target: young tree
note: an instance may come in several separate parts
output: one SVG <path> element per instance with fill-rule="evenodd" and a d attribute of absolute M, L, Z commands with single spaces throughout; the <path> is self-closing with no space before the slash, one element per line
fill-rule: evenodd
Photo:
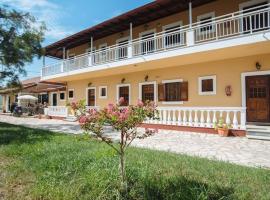
<path fill-rule="evenodd" d="M 20 74 L 26 74 L 23 66 L 27 63 L 31 63 L 34 57 L 36 56 L 40 57 L 43 53 L 41 42 L 44 40 L 44 33 L 46 28 L 44 23 L 38 23 L 35 18 L 28 13 L 20 12 L 9 8 L 9 7 L 0 5 L 0 84 L 4 82 L 4 80 L 14 83 L 18 82 Z"/>
<path fill-rule="evenodd" d="M 137 105 L 123 108 L 119 105 L 125 100 L 122 97 L 119 101 L 119 104 L 110 104 L 105 108 L 99 111 L 92 109 L 87 111 L 84 101 L 74 102 L 71 104 L 71 108 L 75 111 L 75 114 L 80 124 L 82 129 L 88 134 L 92 134 L 107 144 L 116 151 L 119 156 L 119 169 L 121 181 L 121 192 L 125 194 L 127 187 L 125 165 L 125 152 L 135 138 L 144 138 L 149 136 L 153 134 L 151 131 L 147 132 L 140 136 L 137 131 L 137 127 L 144 121 L 147 119 L 153 119 L 157 114 L 156 105 L 152 102 L 148 102 L 144 104 L 142 101 L 138 101 Z M 112 126 L 114 130 L 120 131 L 120 140 L 118 144 L 113 143 L 112 139 L 104 134 L 104 125 L 108 125 Z"/>

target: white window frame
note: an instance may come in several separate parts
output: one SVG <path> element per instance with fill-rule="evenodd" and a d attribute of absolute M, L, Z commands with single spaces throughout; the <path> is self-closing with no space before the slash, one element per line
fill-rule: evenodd
<path fill-rule="evenodd" d="M 131 84 L 117 84 L 116 87 L 116 95 L 117 93 L 116 99 L 116 103 L 120 102 L 119 101 L 119 88 L 122 87 L 128 86 L 129 88 L 129 104 L 127 105 L 131 105 Z"/>
<path fill-rule="evenodd" d="M 66 97 L 66 92 L 59 92 L 59 101 L 66 101 Z M 61 99 L 61 94 L 64 93 L 64 97 L 65 97 L 64 99 Z"/>
<path fill-rule="evenodd" d="M 107 99 L 108 93 L 108 91 L 107 86 L 99 86 L 99 98 L 102 99 Z M 105 87 L 106 92 L 106 96 L 101 96 L 102 92 L 102 88 L 103 90 Z"/>
<path fill-rule="evenodd" d="M 100 50 L 105 47 L 106 49 L 108 47 L 107 43 L 103 43 L 99 45 L 99 50 Z"/>
<path fill-rule="evenodd" d="M 116 40 L 116 45 L 119 46 L 119 43 L 123 41 L 128 40 L 128 44 L 130 42 L 130 38 L 128 35 L 127 37 L 123 37 Z M 119 58 L 119 53 L 120 52 L 116 51 L 117 58 Z M 127 58 L 128 56 L 128 46 L 127 48 Z"/>
<path fill-rule="evenodd" d="M 157 85 L 156 81 L 151 81 L 153 82 L 143 82 L 139 83 L 139 100 L 142 100 L 142 86 L 144 85 L 148 85 L 153 84 L 154 86 L 154 101 L 156 104 L 157 100 Z"/>
<path fill-rule="evenodd" d="M 51 100 L 50 105 L 53 106 L 53 94 L 56 94 L 57 98 L 56 97 L 57 101 L 56 99 L 57 103 L 56 101 L 57 105 L 55 106 L 58 106 L 58 92 L 52 92 L 51 95 Z"/>
<path fill-rule="evenodd" d="M 217 91 L 217 80 L 216 75 L 213 75 L 209 76 L 203 76 L 198 78 L 198 94 L 202 96 L 212 95 L 216 95 Z M 212 79 L 213 81 L 213 91 L 211 92 L 203 92 L 202 89 L 202 81 L 205 80 L 209 80 L 207 79 Z"/>
<path fill-rule="evenodd" d="M 152 29 L 145 31 L 139 33 L 140 45 L 140 52 L 142 49 L 142 45 L 143 45 L 142 41 L 144 40 L 143 38 L 143 34 L 144 35 L 152 33 L 154 34 L 153 40 L 154 42 L 154 52 L 156 48 L 156 42 L 155 38 L 156 34 L 156 28 L 155 28 L 153 29 Z M 142 51 L 141 53 L 143 53 Z"/>
<path fill-rule="evenodd" d="M 200 25 L 201 23 L 201 21 L 202 19 L 211 17 L 212 18 L 212 22 L 215 20 L 213 20 L 215 17 L 215 11 L 207 13 L 197 16 L 197 21 Z M 209 31 L 201 31 L 201 29 L 199 26 L 198 30 L 198 34 L 201 34 L 199 35 L 206 33 L 204 32 L 208 32 Z M 216 31 L 215 29 L 217 28 L 213 25 L 212 28 L 211 32 L 210 30 L 209 33 L 212 33 Z"/>
<path fill-rule="evenodd" d="M 87 104 L 87 106 L 90 106 L 88 105 L 88 91 L 89 89 L 94 89 L 95 90 L 95 93 L 94 94 L 95 94 L 95 105 L 93 107 L 96 107 L 97 106 L 96 101 L 97 101 L 97 96 L 96 96 L 96 87 L 88 87 L 86 88 L 86 104 Z M 92 106 L 91 106 L 92 107 Z"/>
<path fill-rule="evenodd" d="M 74 98 L 74 91 L 76 90 L 72 89 L 68 89 L 68 99 L 75 99 Z M 71 98 L 69 96 L 69 92 L 72 91 L 73 91 L 73 97 Z"/>
<path fill-rule="evenodd" d="M 162 29 L 164 37 L 165 39 L 166 34 L 166 32 L 165 34 L 166 29 L 171 28 L 176 26 L 180 26 L 179 27 L 181 31 L 181 27 L 183 26 L 183 21 L 176 21 L 178 22 L 171 23 L 163 26 Z M 183 43 L 184 37 L 183 38 L 181 33 L 180 31 L 181 44 Z M 171 46 L 166 46 L 165 43 L 166 42 L 164 38 L 164 43 L 163 41 L 164 45 L 163 43 L 164 47 L 168 48 L 166 47 L 170 47 Z"/>
<path fill-rule="evenodd" d="M 183 104 L 185 102 L 181 101 L 162 101 L 162 104 L 169 105 Z M 164 84 L 169 83 L 181 82 L 179 83 L 183 82 L 183 79 L 173 79 L 171 80 L 162 80 L 163 85 Z M 164 95 L 166 95 L 165 93 Z"/>
<path fill-rule="evenodd" d="M 258 4 L 265 2 L 266 2 L 270 3 L 270 0 L 249 0 L 251 1 L 247 1 L 239 4 L 239 10 L 241 11 L 246 7 L 252 6 Z"/>
<path fill-rule="evenodd" d="M 91 52 L 91 48 L 87 48 L 85 51 L 86 53 L 90 53 Z M 92 49 L 92 53 L 94 53 L 96 51 L 96 47 L 94 46 Z"/>

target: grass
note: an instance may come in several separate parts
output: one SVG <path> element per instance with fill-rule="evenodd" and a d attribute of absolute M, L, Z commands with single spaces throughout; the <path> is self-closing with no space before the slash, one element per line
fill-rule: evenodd
<path fill-rule="evenodd" d="M 52 133 L 48 131 L 32 129 L 23 127 L 0 123 L 0 199 L 35 199 L 54 200 L 63 199 L 67 200 L 110 199 L 119 199 L 118 192 L 118 158 L 112 150 L 103 143 L 93 140 L 88 141 L 79 136 Z M 164 199 L 172 200 L 177 199 L 212 199 L 245 199 L 261 199 L 270 200 L 270 170 L 251 168 L 194 157 L 134 148 L 130 148 L 127 157 L 127 171 L 129 186 L 128 199 L 151 199 L 155 200 Z"/>

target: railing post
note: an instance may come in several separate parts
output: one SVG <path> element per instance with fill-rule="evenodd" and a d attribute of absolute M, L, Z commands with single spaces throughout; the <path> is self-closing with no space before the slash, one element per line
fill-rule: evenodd
<path fill-rule="evenodd" d="M 91 52 L 88 56 L 88 66 L 92 66 L 92 61 L 93 53 Z"/>
<path fill-rule="evenodd" d="M 132 45 L 133 45 L 132 41 L 127 42 L 129 43 L 128 48 L 128 58 L 132 58 Z"/>
<path fill-rule="evenodd" d="M 241 124 L 240 128 L 244 130 L 246 129 L 246 108 L 245 108 L 241 110 L 241 114 L 240 115 L 241 119 L 239 120 L 241 120 Z"/>
<path fill-rule="evenodd" d="M 64 71 L 64 61 L 62 61 L 61 64 L 61 73 L 65 72 Z"/>
<path fill-rule="evenodd" d="M 191 29 L 186 32 L 187 42 L 187 46 L 193 46 L 195 43 L 195 37 L 194 33 L 195 33 L 193 29 Z"/>

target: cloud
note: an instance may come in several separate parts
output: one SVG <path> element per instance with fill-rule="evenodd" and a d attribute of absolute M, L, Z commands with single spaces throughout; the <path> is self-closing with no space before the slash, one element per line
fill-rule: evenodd
<path fill-rule="evenodd" d="M 63 7 L 61 7 L 58 5 L 54 3 L 50 2 L 50 0 L 1 0 L 4 4 L 8 5 L 13 8 L 30 13 L 38 19 L 39 22 L 44 21 L 46 24 L 48 30 L 45 35 L 46 39 L 53 40 L 58 40 L 72 34 L 75 31 L 73 31 L 69 28 L 65 27 L 61 25 L 61 20 L 64 20 L 66 14 Z"/>

